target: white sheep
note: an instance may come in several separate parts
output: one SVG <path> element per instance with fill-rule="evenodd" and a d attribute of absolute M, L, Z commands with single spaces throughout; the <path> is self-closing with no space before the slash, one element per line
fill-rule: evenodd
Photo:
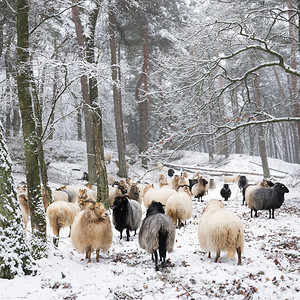
<path fill-rule="evenodd" d="M 159 189 L 153 187 L 155 186 L 151 185 L 148 185 L 144 190 L 143 200 L 144 204 L 144 205 L 147 209 L 152 202 L 152 201 L 159 202 L 165 205 L 167 201 L 170 196 L 177 193 L 175 190 L 169 187 L 163 187 Z"/>
<path fill-rule="evenodd" d="M 73 203 L 62 201 L 55 201 L 48 206 L 47 211 L 47 216 L 49 220 L 49 223 L 53 231 L 54 236 L 53 238 L 53 242 L 55 246 L 58 246 L 59 238 L 59 234 L 61 229 L 67 226 L 71 227 L 75 217 L 80 211 L 80 207 L 77 203 Z"/>
<path fill-rule="evenodd" d="M 237 183 L 239 181 L 240 177 L 240 175 L 234 175 L 236 176 L 230 175 L 224 175 L 224 183 Z"/>
<path fill-rule="evenodd" d="M 112 243 L 113 232 L 111 222 L 107 211 L 102 203 L 95 203 L 87 208 L 79 213 L 78 213 L 74 220 L 71 233 L 71 241 L 75 249 L 80 253 L 86 252 L 86 257 L 90 263 L 91 261 L 91 252 L 96 250 L 96 261 L 99 262 L 100 253 L 100 249 L 106 252 L 110 247 Z"/>
<path fill-rule="evenodd" d="M 216 252 L 216 257 L 214 262 L 217 262 L 221 251 L 227 251 L 227 257 L 234 258 L 236 251 L 238 256 L 238 265 L 241 265 L 241 257 L 244 247 L 244 233 L 242 220 L 232 212 L 226 209 L 221 201 L 217 200 L 211 200 L 207 205 L 199 221 L 198 228 L 198 233 L 199 243 L 202 250 L 209 253 L 209 259 L 211 256 L 211 252 Z"/>
<path fill-rule="evenodd" d="M 183 222 L 186 222 L 187 219 L 191 218 L 192 215 L 193 205 L 190 191 L 188 186 L 184 186 L 179 188 L 177 194 L 171 195 L 168 199 L 165 208 L 166 215 L 167 215 L 172 219 L 174 224 L 177 228 L 181 228 L 183 226 Z"/>

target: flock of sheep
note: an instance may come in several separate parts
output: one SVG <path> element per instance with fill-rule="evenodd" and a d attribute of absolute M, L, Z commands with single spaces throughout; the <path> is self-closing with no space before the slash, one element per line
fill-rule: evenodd
<path fill-rule="evenodd" d="M 70 226 L 70 235 L 72 244 L 79 253 L 86 253 L 86 259 L 91 263 L 91 253 L 96 250 L 96 261 L 99 261 L 100 250 L 105 252 L 110 248 L 113 238 L 113 227 L 120 232 L 120 239 L 123 239 L 123 231 L 126 230 L 126 238 L 129 242 L 131 230 L 135 234 L 139 230 L 138 239 L 140 247 L 150 253 L 155 263 L 155 269 L 158 270 L 158 256 L 164 268 L 166 260 L 166 252 L 171 252 L 174 246 L 176 230 L 186 225 L 186 221 L 192 217 L 193 207 L 193 201 L 203 201 L 202 197 L 207 194 L 209 189 L 216 189 L 216 184 L 213 178 L 209 179 L 203 178 L 198 171 L 189 179 L 188 172 L 183 172 L 180 176 L 170 168 L 166 176 L 161 174 L 156 185 L 136 183 L 129 180 L 122 180 L 109 186 L 109 200 L 112 213 L 112 223 L 109 214 L 103 204 L 96 202 L 97 189 L 92 186 L 64 186 L 53 191 L 54 202 L 47 206 L 44 200 L 45 210 L 54 235 L 53 242 L 58 247 L 60 229 Z M 243 224 L 240 218 L 225 207 L 221 200 L 212 200 L 207 203 L 198 224 L 198 238 L 201 249 L 211 257 L 211 252 L 217 253 L 214 262 L 217 262 L 221 251 L 226 251 L 229 258 L 234 258 L 236 252 L 238 257 L 238 265 L 241 265 L 241 256 L 244 246 L 244 233 Z M 240 176 L 224 176 L 224 185 L 219 192 L 226 202 L 231 195 L 231 191 L 228 183 L 237 183 L 243 195 L 243 205 L 245 202 L 256 217 L 258 210 L 269 210 L 269 218 L 274 218 L 274 210 L 280 207 L 284 200 L 284 194 L 289 192 L 286 186 L 281 183 L 275 183 L 265 180 L 256 184 L 248 184 L 247 177 Z M 18 198 L 24 222 L 26 229 L 30 212 L 28 202 L 26 186 L 18 187 Z M 146 211 L 146 217 L 142 220 L 144 207 Z"/>

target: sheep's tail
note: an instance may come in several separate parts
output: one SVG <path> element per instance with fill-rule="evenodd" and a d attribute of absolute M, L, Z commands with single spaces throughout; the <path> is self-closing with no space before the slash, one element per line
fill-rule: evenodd
<path fill-rule="evenodd" d="M 227 237 L 227 257 L 230 258 L 234 258 L 235 256 L 237 240 L 237 237 L 233 231 L 232 231 L 230 227 L 228 230 Z"/>
<path fill-rule="evenodd" d="M 159 237 L 158 235 L 159 241 L 159 251 L 160 259 L 161 259 L 165 260 L 166 256 L 166 253 L 167 249 L 166 251 L 167 234 L 168 234 L 167 231 L 164 231 L 160 230 L 159 233 Z"/>
<path fill-rule="evenodd" d="M 241 251 L 243 251 L 244 241 L 244 237 L 243 230 L 239 229 L 235 230 L 230 229 L 228 229 L 228 233 L 227 242 L 228 242 L 227 249 L 227 257 L 229 258 L 233 258 L 235 257 L 235 253 L 239 247 Z"/>

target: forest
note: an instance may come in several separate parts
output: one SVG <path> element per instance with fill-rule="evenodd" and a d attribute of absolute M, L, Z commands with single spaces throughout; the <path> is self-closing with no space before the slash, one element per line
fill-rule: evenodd
<path fill-rule="evenodd" d="M 86 145 L 88 181 L 98 187 L 97 200 L 108 205 L 107 173 L 104 161 L 106 148 L 115 149 L 118 155 L 118 177 L 127 178 L 127 156 L 129 149 L 136 148 L 142 165 L 146 170 L 159 163 L 166 164 L 172 155 L 181 150 L 189 150 L 207 153 L 211 162 L 217 155 L 226 158 L 237 153 L 260 157 L 264 178 L 270 178 L 269 157 L 292 163 L 300 164 L 300 100 L 298 92 L 300 41 L 300 0 L 258 0 L 237 2 L 230 0 L 160 0 L 96 0 L 76 1 L 5 0 L 0 2 L 0 157 L 1 235 L 11 237 L 11 231 L 19 232 L 18 239 L 10 242 L 18 246 L 24 235 L 13 221 L 17 204 L 11 173 L 11 164 L 6 143 L 22 136 L 33 238 L 31 251 L 34 258 L 45 257 L 46 225 L 41 198 L 42 185 L 48 204 L 53 201 L 48 181 L 47 166 L 44 155 L 44 145 L 60 140 L 84 141 Z M 31 272 L 31 256 L 25 244 L 18 250 L 23 253 L 18 263 L 26 274 Z M 0 273 L 1 278 L 11 278 L 17 273 L 12 264 L 7 263 Z M 6 258 L 0 257 L 0 263 Z"/>

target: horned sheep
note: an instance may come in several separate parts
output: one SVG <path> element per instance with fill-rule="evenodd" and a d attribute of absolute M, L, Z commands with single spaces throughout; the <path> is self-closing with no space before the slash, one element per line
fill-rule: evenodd
<path fill-rule="evenodd" d="M 93 205 L 89 206 L 84 210 L 78 213 L 74 220 L 71 233 L 71 241 L 75 249 L 80 253 L 86 252 L 86 257 L 90 263 L 91 261 L 91 252 L 96 250 L 96 261 L 99 262 L 100 254 L 100 249 L 106 252 L 110 247 L 112 243 L 113 232 L 109 215 L 103 204 L 94 202 Z"/>

